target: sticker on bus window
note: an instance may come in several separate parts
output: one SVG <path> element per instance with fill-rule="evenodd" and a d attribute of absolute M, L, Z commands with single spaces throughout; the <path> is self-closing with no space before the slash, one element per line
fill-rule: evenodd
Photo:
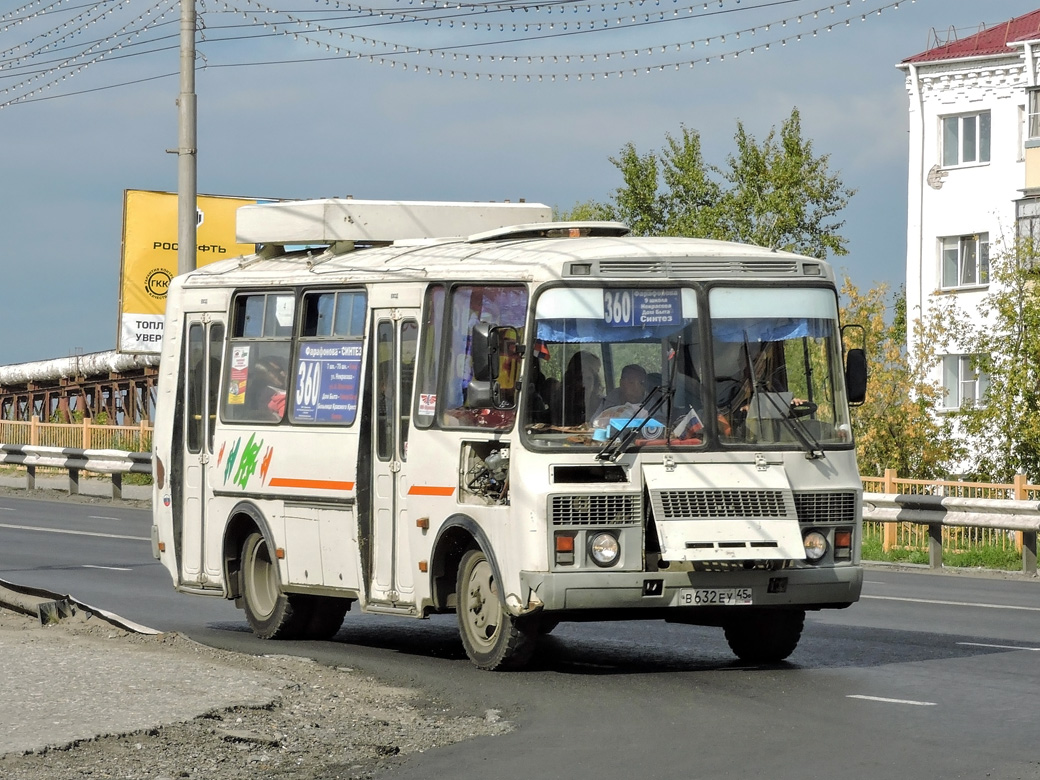
<path fill-rule="evenodd" d="M 248 378 L 250 346 L 239 346 L 232 348 L 231 359 L 230 382 L 227 401 L 228 405 L 239 405 L 244 404 Z"/>
<path fill-rule="evenodd" d="M 437 394 L 425 393 L 419 393 L 418 416 L 431 416 L 435 414 L 437 398 Z"/>
<path fill-rule="evenodd" d="M 358 400 L 358 387 L 363 343 L 359 341 L 344 342 L 318 342 L 302 344 L 296 367 L 296 388 L 293 407 L 293 420 L 305 422 L 352 423 L 356 416 Z"/>
<path fill-rule="evenodd" d="M 652 290 L 634 289 L 630 290 L 606 289 L 604 293 L 604 323 L 609 326 L 632 327 L 670 325 L 681 322 L 681 303 L 679 290 Z"/>

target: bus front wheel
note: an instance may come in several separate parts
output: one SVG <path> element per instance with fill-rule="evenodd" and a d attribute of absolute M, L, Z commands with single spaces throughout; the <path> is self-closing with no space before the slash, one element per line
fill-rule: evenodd
<path fill-rule="evenodd" d="M 240 591 L 243 597 L 244 612 L 254 634 L 263 639 L 296 639 L 308 623 L 311 616 L 304 602 L 281 592 L 278 581 L 277 564 L 263 535 L 257 531 L 247 537 L 242 547 Z"/>
<path fill-rule="evenodd" d="M 776 610 L 748 614 L 727 623 L 724 628 L 726 640 L 734 654 L 744 662 L 758 664 L 777 663 L 787 658 L 797 647 L 804 626 L 805 610 Z"/>
<path fill-rule="evenodd" d="M 457 613 L 462 641 L 468 657 L 479 668 L 489 670 L 518 668 L 528 661 L 535 648 L 537 634 L 530 625 L 509 614 L 504 605 L 494 571 L 485 554 L 479 550 L 470 550 L 462 557 L 457 578 Z"/>

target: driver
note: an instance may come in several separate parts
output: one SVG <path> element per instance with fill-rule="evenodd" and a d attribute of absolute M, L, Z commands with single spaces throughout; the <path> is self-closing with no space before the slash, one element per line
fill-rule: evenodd
<path fill-rule="evenodd" d="M 619 385 L 609 391 L 604 399 L 590 419 L 593 425 L 597 427 L 605 427 L 611 417 L 630 416 L 646 397 L 648 383 L 646 370 L 638 364 L 628 364 L 622 370 L 619 381 Z"/>

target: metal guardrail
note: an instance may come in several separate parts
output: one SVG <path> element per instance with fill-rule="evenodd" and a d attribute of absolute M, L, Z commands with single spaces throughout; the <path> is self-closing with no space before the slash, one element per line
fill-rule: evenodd
<path fill-rule="evenodd" d="M 942 527 L 964 527 L 997 529 L 1022 532 L 1023 573 L 1037 575 L 1037 538 L 1040 531 L 1040 501 L 986 498 L 945 497 L 937 495 L 864 492 L 863 497 L 863 521 L 886 523 L 913 523 L 927 526 L 929 539 L 929 562 L 932 568 L 942 568 Z M 11 464 L 26 468 L 27 489 L 33 490 L 36 486 L 36 467 L 67 469 L 69 476 L 69 494 L 79 494 L 79 471 L 111 474 L 112 498 L 122 499 L 122 475 L 126 473 L 152 474 L 152 457 L 150 453 L 126 452 L 118 450 L 65 448 L 14 444 L 0 444 L 0 464 Z"/>
<path fill-rule="evenodd" d="M 152 474 L 152 453 L 125 452 L 119 450 L 66 448 L 11 444 L 0 444 L 0 464 L 12 464 L 26 468 L 26 487 L 30 490 L 36 489 L 36 467 L 64 469 L 68 471 L 69 481 L 68 493 L 79 494 L 80 471 L 110 474 L 112 482 L 112 498 L 122 499 L 122 475 L 127 473 Z"/>
<path fill-rule="evenodd" d="M 930 567 L 942 568 L 942 527 L 963 527 L 988 528 L 1022 532 L 1023 573 L 1037 575 L 1037 537 L 1040 530 L 1040 502 L 1023 500 L 949 497 L 913 494 L 893 494 L 865 492 L 863 496 L 863 520 L 886 523 L 903 522 L 922 524 L 928 527 Z"/>

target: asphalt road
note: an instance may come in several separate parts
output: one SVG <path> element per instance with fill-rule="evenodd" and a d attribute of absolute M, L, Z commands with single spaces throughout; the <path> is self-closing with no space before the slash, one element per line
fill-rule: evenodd
<path fill-rule="evenodd" d="M 504 737 L 470 741 L 418 757 L 392 775 L 396 780 L 497 778 L 742 778 L 989 778 L 993 780 L 1040 779 L 1040 752 L 1036 745 L 1040 648 L 1040 581 L 912 572 L 872 568 L 867 574 L 863 601 L 848 610 L 810 614 L 801 644 L 787 664 L 757 668 L 735 663 L 719 630 L 651 622 L 562 625 L 545 641 L 529 671 L 506 674 L 479 672 L 466 660 L 450 616 L 420 622 L 350 613 L 334 642 L 276 644 L 277 651 L 307 654 L 327 663 L 352 665 L 392 683 L 415 687 L 460 713 L 499 710 L 519 728 Z M 166 571 L 150 555 L 148 512 L 120 507 L 61 503 L 0 497 L 0 579 L 57 591 L 157 629 L 180 631 L 208 644 L 251 653 L 272 652 L 272 645 L 252 638 L 239 611 L 222 600 L 175 594 Z"/>

